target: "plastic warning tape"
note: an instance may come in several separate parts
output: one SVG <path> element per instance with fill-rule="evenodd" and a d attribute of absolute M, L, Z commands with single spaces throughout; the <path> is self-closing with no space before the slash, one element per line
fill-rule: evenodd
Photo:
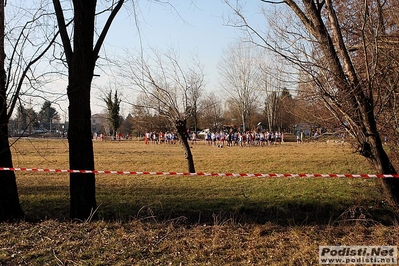
<path fill-rule="evenodd" d="M 232 177 L 304 177 L 327 178 L 399 178 L 399 174 L 287 174 L 281 174 L 273 173 L 269 174 L 255 173 L 212 173 L 198 172 L 194 173 L 184 172 L 167 172 L 137 171 L 117 171 L 85 170 L 66 170 L 58 169 L 36 168 L 20 168 L 0 167 L 0 171 L 21 171 L 40 172 L 63 173 L 71 173 L 106 174 L 129 175 L 167 175 L 190 176 L 209 176 Z"/>

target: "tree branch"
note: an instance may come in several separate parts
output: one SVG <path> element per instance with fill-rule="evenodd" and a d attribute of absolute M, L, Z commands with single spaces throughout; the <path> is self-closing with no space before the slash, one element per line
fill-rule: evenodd
<path fill-rule="evenodd" d="M 110 27 L 114 18 L 115 18 L 117 13 L 118 13 L 122 6 L 124 2 L 124 0 L 119 0 L 119 1 L 113 10 L 108 18 L 106 23 L 101 33 L 93 51 L 93 58 L 97 58 L 99 53 L 99 51 L 104 41 Z M 59 0 L 54 0 L 57 1 Z"/>
<path fill-rule="evenodd" d="M 59 0 L 53 0 L 53 3 L 56 14 L 59 30 L 63 44 L 66 57 L 68 65 L 71 62 L 73 54 L 72 48 L 69 36 L 68 37 L 67 28 L 65 22 L 65 20 L 62 8 Z"/>
<path fill-rule="evenodd" d="M 56 33 L 48 45 L 38 56 L 28 63 L 28 64 L 25 68 L 19 80 L 18 85 L 14 94 L 14 99 L 18 98 L 18 94 L 19 95 L 24 82 L 26 76 L 31 67 L 32 66 L 41 58 L 44 56 L 47 51 L 48 51 L 55 41 L 55 40 L 57 37 L 59 32 L 57 33 Z M 9 120 L 11 117 L 16 104 L 16 100 L 12 100 L 11 103 L 10 107 L 7 115 Z"/>

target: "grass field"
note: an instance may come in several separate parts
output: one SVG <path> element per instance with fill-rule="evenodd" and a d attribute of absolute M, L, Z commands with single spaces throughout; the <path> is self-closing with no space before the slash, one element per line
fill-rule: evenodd
<path fill-rule="evenodd" d="M 396 245 L 399 241 L 399 228 L 395 225 L 393 209 L 383 195 L 380 180 L 373 179 L 212 177 L 155 175 L 96 175 L 99 221 L 77 223 L 69 221 L 69 197 L 68 174 L 52 173 L 16 172 L 21 205 L 26 215 L 26 221 L 11 224 L 7 223 L 0 224 L 0 264 L 95 265 L 305 265 L 318 264 L 318 245 Z M 366 160 L 352 152 L 350 146 L 322 141 L 316 143 L 297 144 L 293 143 L 263 147 L 245 147 L 219 148 L 207 146 L 201 143 L 194 144 L 192 150 L 197 172 L 236 173 L 373 173 Z M 96 170 L 187 172 L 187 168 L 182 148 L 178 145 L 148 145 L 135 141 L 94 141 Z M 66 140 L 33 139 L 21 139 L 12 146 L 14 167 L 68 169 L 68 145 Z"/>

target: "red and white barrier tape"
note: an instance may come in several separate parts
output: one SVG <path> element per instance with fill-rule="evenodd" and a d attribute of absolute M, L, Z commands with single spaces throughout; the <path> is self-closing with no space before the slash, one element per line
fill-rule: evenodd
<path fill-rule="evenodd" d="M 194 173 L 182 172 L 156 172 L 144 171 L 140 172 L 136 171 L 111 171 L 89 170 L 64 170 L 58 169 L 36 168 L 18 168 L 0 167 L 0 171 L 21 171 L 42 172 L 65 173 L 82 173 L 105 174 L 130 175 L 168 175 L 191 176 L 209 176 L 232 177 L 299 177 L 334 178 L 399 178 L 399 174 L 281 174 L 273 173 L 269 174 L 253 173 L 210 173 L 198 172 Z"/>

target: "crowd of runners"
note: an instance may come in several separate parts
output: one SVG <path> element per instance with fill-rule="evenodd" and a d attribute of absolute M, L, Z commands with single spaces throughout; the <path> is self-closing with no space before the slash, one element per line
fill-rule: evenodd
<path fill-rule="evenodd" d="M 202 143 L 210 146 L 223 147 L 227 147 L 238 146 L 242 147 L 257 146 L 264 146 L 269 145 L 280 144 L 284 142 L 284 133 L 277 131 L 276 132 L 266 131 L 267 132 L 248 131 L 244 133 L 236 132 L 212 132 L 208 131 L 203 136 L 199 136 L 194 132 L 187 132 L 187 139 L 191 144 Z M 179 141 L 176 134 L 172 132 L 146 132 L 144 138 L 145 144 L 175 144 Z"/>
<path fill-rule="evenodd" d="M 173 132 L 167 132 L 165 133 L 161 132 L 157 132 L 153 131 L 155 132 L 148 132 L 144 134 L 144 138 L 145 144 L 150 144 L 148 143 L 155 144 L 164 144 L 162 143 L 169 144 L 176 144 L 178 140 L 177 134 Z"/>

